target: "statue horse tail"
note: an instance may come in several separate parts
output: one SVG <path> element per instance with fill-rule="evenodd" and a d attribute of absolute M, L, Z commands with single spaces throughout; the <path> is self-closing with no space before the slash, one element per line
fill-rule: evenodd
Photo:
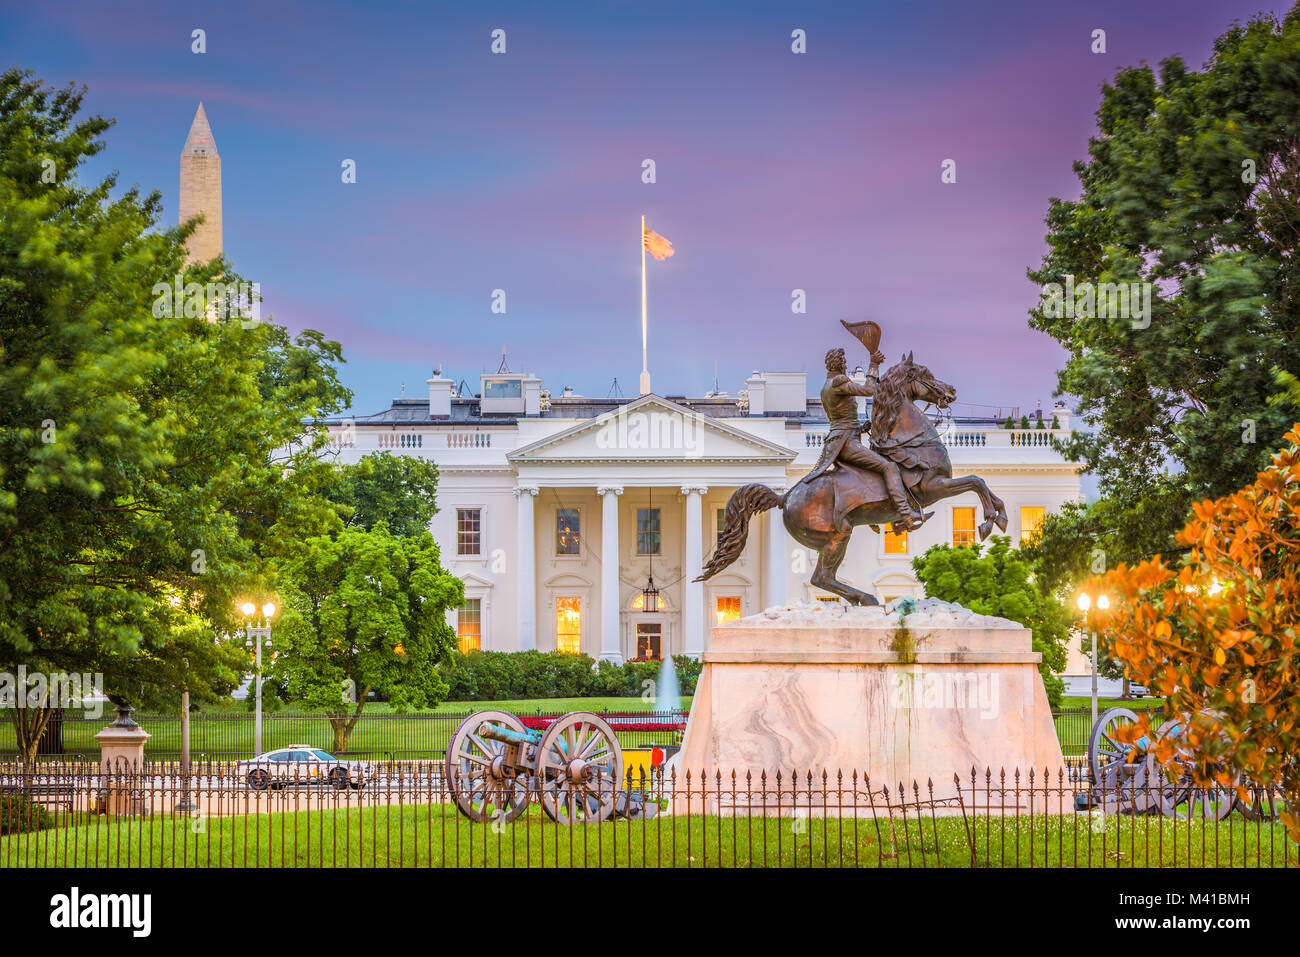
<path fill-rule="evenodd" d="M 755 483 L 740 487 L 729 497 L 725 511 L 725 523 L 717 545 L 695 582 L 707 580 L 733 563 L 740 555 L 746 543 L 750 518 L 756 514 L 784 506 L 786 495 L 778 493 L 764 485 Z"/>

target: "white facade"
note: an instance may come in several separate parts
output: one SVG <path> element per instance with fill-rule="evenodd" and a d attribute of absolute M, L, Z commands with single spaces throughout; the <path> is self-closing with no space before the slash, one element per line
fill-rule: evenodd
<path fill-rule="evenodd" d="M 806 583 L 816 557 L 787 536 L 778 509 L 754 518 L 742 558 L 707 583 L 692 583 L 716 539 L 718 514 L 735 488 L 754 481 L 785 490 L 816 462 L 827 422 L 800 373 L 754 374 L 746 397 L 595 399 L 546 395 L 536 377 L 508 373 L 483 376 L 478 396 L 457 397 L 448 379 L 429 379 L 430 399 L 398 399 L 381 415 L 324 421 L 342 463 L 379 451 L 430 458 L 439 466 L 438 512 L 431 525 L 444 564 L 466 583 L 467 608 L 455 616 L 465 646 L 493 650 L 577 648 L 593 657 L 613 660 L 705 651 L 711 624 L 727 616 L 748 615 L 791 598 L 831 597 Z M 1038 517 L 1080 497 L 1079 466 L 1063 460 L 1048 444 L 1049 429 L 1005 430 L 994 420 L 958 419 L 943 430 L 956 475 L 979 474 L 1006 503 L 1013 542 Z M 911 560 L 933 544 L 953 541 L 956 528 L 982 521 L 977 497 L 967 494 L 932 505 L 934 518 L 908 536 L 905 553 L 887 552 L 884 536 L 859 528 L 839 575 L 842 579 L 883 599 L 924 594 L 911 571 Z M 651 615 L 636 607 L 652 567 L 662 609 Z M 658 513 L 658 552 L 652 529 L 652 509 Z M 1068 411 L 1057 407 L 1060 424 L 1068 431 Z"/>

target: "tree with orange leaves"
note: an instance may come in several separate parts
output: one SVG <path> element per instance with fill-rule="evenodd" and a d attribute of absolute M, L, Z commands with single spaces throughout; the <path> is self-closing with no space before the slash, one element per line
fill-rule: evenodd
<path fill-rule="evenodd" d="M 1111 653 L 1126 664 L 1132 677 L 1167 698 L 1167 711 L 1184 720 L 1183 740 L 1159 739 L 1154 756 L 1170 775 L 1190 770 L 1196 785 L 1234 787 L 1244 801 L 1251 785 L 1280 788 L 1287 806 L 1279 815 L 1293 838 L 1300 842 L 1300 650 L 1296 641 L 1300 616 L 1300 422 L 1285 435 L 1286 444 L 1252 485 L 1223 498 L 1199 502 L 1178 540 L 1191 548 L 1180 568 L 1167 565 L 1159 556 L 1131 567 L 1122 565 L 1089 584 L 1112 596 L 1109 609 L 1096 612 L 1096 624 Z M 1129 744 L 1153 732 L 1146 716 L 1120 733 Z M 1184 760 L 1174 760 L 1181 745 Z"/>

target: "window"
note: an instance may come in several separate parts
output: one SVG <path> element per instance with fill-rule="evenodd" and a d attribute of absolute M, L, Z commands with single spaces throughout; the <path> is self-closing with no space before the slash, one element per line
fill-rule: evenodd
<path fill-rule="evenodd" d="M 952 507 L 953 532 L 952 546 L 956 547 L 976 544 L 975 509 L 972 505 L 964 507 Z"/>
<path fill-rule="evenodd" d="M 457 612 L 457 632 L 459 648 L 462 653 L 467 653 L 481 649 L 481 599 L 467 599 Z"/>
<path fill-rule="evenodd" d="M 656 508 L 637 509 L 637 555 L 660 555 L 660 510 Z"/>
<path fill-rule="evenodd" d="M 1022 506 L 1020 510 L 1020 523 L 1021 531 L 1020 538 L 1021 542 L 1025 542 L 1035 537 L 1045 516 L 1045 506 Z"/>
<path fill-rule="evenodd" d="M 556 555 L 580 555 L 580 517 L 578 509 L 556 509 Z"/>
<path fill-rule="evenodd" d="M 658 623 L 638 623 L 636 630 L 636 658 L 643 658 L 660 659 L 662 655 L 662 625 Z"/>
<path fill-rule="evenodd" d="M 481 509 L 457 509 L 457 554 L 464 556 L 476 556 L 481 554 Z"/>
<path fill-rule="evenodd" d="M 884 535 L 884 554 L 907 554 L 908 546 L 908 534 L 906 529 L 897 530 L 891 525 L 890 529 Z"/>
<path fill-rule="evenodd" d="M 486 399 L 507 398 L 522 398 L 522 379 L 498 379 L 490 378 L 483 381 L 482 397 Z"/>
<path fill-rule="evenodd" d="M 739 596 L 717 596 L 715 600 L 715 615 L 718 625 L 741 618 L 741 601 Z"/>
<path fill-rule="evenodd" d="M 726 521 L 726 508 L 720 508 L 716 510 L 716 528 L 717 542 L 720 544 Z"/>
<path fill-rule="evenodd" d="M 556 599 L 556 650 L 565 653 L 578 654 L 581 650 L 581 599 L 577 597 L 561 597 Z"/>

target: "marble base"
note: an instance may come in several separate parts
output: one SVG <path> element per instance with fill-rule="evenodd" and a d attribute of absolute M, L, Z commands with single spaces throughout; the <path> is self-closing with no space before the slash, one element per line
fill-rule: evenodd
<path fill-rule="evenodd" d="M 713 628 L 676 768 L 680 790 L 689 778 L 692 795 L 675 800 L 674 813 L 726 813 L 729 807 L 749 813 L 875 813 L 920 800 L 927 814 L 961 813 L 961 804 L 1017 808 L 1015 796 L 985 793 L 985 770 L 1006 771 L 1008 788 L 1018 767 L 1025 785 L 1031 768 L 1040 787 L 1045 769 L 1054 781 L 1065 766 L 1028 628 L 1004 619 L 976 615 L 959 606 L 926 599 L 914 603 L 901 618 L 896 602 L 885 608 L 855 608 L 820 602 L 791 604 Z M 747 774 L 757 796 L 745 800 Z M 971 792 L 972 768 L 977 772 L 978 790 Z M 962 802 L 953 776 L 961 778 Z"/>

